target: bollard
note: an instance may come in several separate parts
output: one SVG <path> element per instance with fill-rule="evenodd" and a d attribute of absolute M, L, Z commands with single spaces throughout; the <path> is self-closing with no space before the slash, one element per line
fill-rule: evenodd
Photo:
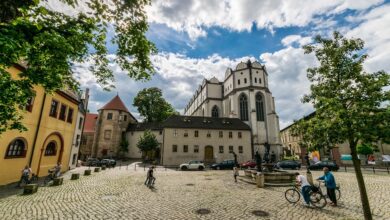
<path fill-rule="evenodd" d="M 144 166 L 144 172 L 145 170 L 145 164 Z"/>
<path fill-rule="evenodd" d="M 375 175 L 375 169 L 373 165 L 372 169 L 373 167 L 373 172 Z"/>
<path fill-rule="evenodd" d="M 389 169 L 389 167 L 387 167 L 387 171 L 389 175 L 390 174 Z"/>
<path fill-rule="evenodd" d="M 264 186 L 264 174 L 259 172 L 256 174 L 256 184 L 258 188 L 263 188 Z"/>
<path fill-rule="evenodd" d="M 127 166 L 126 170 L 128 170 L 128 163 Z"/>
<path fill-rule="evenodd" d="M 347 172 L 347 166 L 345 164 L 345 172 Z"/>
<path fill-rule="evenodd" d="M 135 164 L 134 167 L 135 169 L 134 170 L 136 171 L 136 168 L 137 164 Z"/>

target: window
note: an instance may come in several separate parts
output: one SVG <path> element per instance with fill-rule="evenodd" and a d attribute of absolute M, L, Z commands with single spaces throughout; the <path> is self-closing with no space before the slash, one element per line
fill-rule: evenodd
<path fill-rule="evenodd" d="M 239 149 L 239 153 L 243 153 L 243 146 L 239 146 L 238 149 Z"/>
<path fill-rule="evenodd" d="M 242 133 L 240 132 L 238 132 L 238 138 L 242 138 Z"/>
<path fill-rule="evenodd" d="M 127 115 L 124 115 L 124 121 L 127 121 Z"/>
<path fill-rule="evenodd" d="M 211 132 L 209 130 L 207 133 L 207 137 L 211 137 Z"/>
<path fill-rule="evenodd" d="M 261 78 L 259 78 L 259 82 L 261 85 Z"/>
<path fill-rule="evenodd" d="M 247 79 L 245 77 L 244 79 L 244 84 L 248 83 L 247 82 Z"/>
<path fill-rule="evenodd" d="M 188 137 L 188 131 L 186 129 L 184 132 L 184 137 Z"/>
<path fill-rule="evenodd" d="M 28 98 L 26 105 L 26 110 L 30 112 L 32 112 L 34 100 L 34 97 L 29 97 L 31 98 Z"/>
<path fill-rule="evenodd" d="M 159 132 L 159 135 L 162 135 L 163 131 L 161 129 Z"/>
<path fill-rule="evenodd" d="M 80 136 L 79 133 L 76 137 L 75 146 L 78 147 L 79 145 L 80 140 Z"/>
<path fill-rule="evenodd" d="M 73 121 L 73 111 L 75 111 L 71 108 L 69 108 L 68 113 L 67 121 L 68 123 L 72 123 Z"/>
<path fill-rule="evenodd" d="M 223 131 L 219 131 L 219 137 L 222 138 L 223 136 Z"/>
<path fill-rule="evenodd" d="M 177 152 L 177 145 L 172 145 L 172 152 Z"/>
<path fill-rule="evenodd" d="M 82 145 L 86 145 L 87 143 L 87 137 L 86 136 L 82 136 L 81 139 L 81 143 Z"/>
<path fill-rule="evenodd" d="M 110 130 L 105 130 L 104 133 L 104 139 L 108 139 L 107 140 L 111 139 L 111 135 L 112 131 Z"/>
<path fill-rule="evenodd" d="M 257 93 L 255 98 L 256 100 L 256 111 L 257 121 L 264 121 L 264 105 L 262 97 L 263 96 L 259 93 Z"/>
<path fill-rule="evenodd" d="M 174 128 L 173 135 L 175 138 L 178 134 L 177 130 L 175 129 Z"/>
<path fill-rule="evenodd" d="M 52 100 L 51 106 L 49 114 L 49 116 L 57 118 L 55 117 L 57 117 L 57 113 L 59 102 L 55 100 Z"/>
<path fill-rule="evenodd" d="M 73 165 L 76 164 L 77 154 L 73 154 L 72 163 Z"/>
<path fill-rule="evenodd" d="M 198 145 L 194 145 L 194 153 L 198 153 L 199 151 L 199 146 Z"/>
<path fill-rule="evenodd" d="M 245 94 L 241 94 L 239 99 L 240 105 L 240 119 L 243 121 L 248 121 L 248 107 L 247 96 Z"/>
<path fill-rule="evenodd" d="M 23 139 L 18 138 L 14 140 L 8 145 L 8 148 L 6 152 L 5 158 L 12 158 L 21 157 L 25 157 L 27 149 L 25 142 Z"/>
<path fill-rule="evenodd" d="M 238 80 L 238 85 L 240 85 L 240 80 Z"/>
<path fill-rule="evenodd" d="M 233 146 L 229 146 L 229 153 L 233 153 Z"/>
<path fill-rule="evenodd" d="M 257 78 L 255 76 L 254 81 L 256 84 L 257 82 Z"/>
<path fill-rule="evenodd" d="M 113 114 L 114 113 L 108 113 L 107 116 L 107 120 L 112 120 Z"/>
<path fill-rule="evenodd" d="M 233 138 L 231 137 L 233 136 L 231 130 L 229 133 L 229 138 Z"/>
<path fill-rule="evenodd" d="M 60 110 L 59 119 L 65 121 L 66 115 L 67 106 L 63 104 L 62 103 Z"/>
<path fill-rule="evenodd" d="M 188 151 L 188 145 L 183 145 L 183 152 L 187 153 Z"/>
<path fill-rule="evenodd" d="M 55 156 L 56 154 L 56 142 L 52 141 L 50 141 L 45 150 L 45 154 L 43 155 L 48 156 Z"/>
<path fill-rule="evenodd" d="M 212 109 L 212 117 L 218 118 L 219 116 L 219 111 L 217 106 L 215 104 Z"/>
<path fill-rule="evenodd" d="M 197 137 L 199 136 L 199 134 L 198 130 L 195 130 L 194 132 L 194 136 Z"/>
<path fill-rule="evenodd" d="M 219 146 L 219 153 L 224 153 L 224 146 Z"/>
<path fill-rule="evenodd" d="M 82 128 L 83 122 L 83 118 L 81 117 L 80 116 L 78 128 L 80 131 Z"/>

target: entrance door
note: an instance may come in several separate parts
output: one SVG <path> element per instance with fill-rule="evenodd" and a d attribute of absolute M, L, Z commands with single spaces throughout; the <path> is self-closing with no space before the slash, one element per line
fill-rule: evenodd
<path fill-rule="evenodd" d="M 213 163 L 214 161 L 213 147 L 211 146 L 206 146 L 205 149 L 204 162 L 207 163 Z"/>

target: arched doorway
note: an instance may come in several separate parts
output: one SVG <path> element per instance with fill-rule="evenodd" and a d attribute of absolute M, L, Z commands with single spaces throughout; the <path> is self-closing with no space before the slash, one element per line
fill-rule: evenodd
<path fill-rule="evenodd" d="M 211 146 L 207 146 L 205 147 L 204 156 L 204 163 L 212 163 L 214 162 L 214 158 L 213 147 Z"/>
<path fill-rule="evenodd" d="M 48 175 L 47 174 L 49 169 L 55 167 L 58 162 L 62 162 L 63 148 L 64 142 L 63 144 L 63 139 L 61 134 L 57 132 L 56 132 L 49 135 L 48 136 L 44 142 L 43 146 L 41 147 L 41 151 L 37 169 L 37 175 L 42 176 Z"/>

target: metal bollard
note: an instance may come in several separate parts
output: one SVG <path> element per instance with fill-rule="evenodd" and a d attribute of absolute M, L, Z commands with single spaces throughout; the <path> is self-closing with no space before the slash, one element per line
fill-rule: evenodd
<path fill-rule="evenodd" d="M 389 169 L 389 167 L 387 167 L 387 171 L 389 175 L 390 174 Z"/>
<path fill-rule="evenodd" d="M 134 171 L 136 171 L 137 164 L 134 164 Z"/>
<path fill-rule="evenodd" d="M 375 169 L 373 165 L 372 169 L 373 167 L 373 172 L 375 175 Z"/>
<path fill-rule="evenodd" d="M 144 166 L 144 172 L 145 170 L 145 164 Z"/>
<path fill-rule="evenodd" d="M 128 163 L 127 166 L 126 170 L 128 170 Z"/>
<path fill-rule="evenodd" d="M 347 172 L 347 166 L 345 164 L 345 172 Z"/>

